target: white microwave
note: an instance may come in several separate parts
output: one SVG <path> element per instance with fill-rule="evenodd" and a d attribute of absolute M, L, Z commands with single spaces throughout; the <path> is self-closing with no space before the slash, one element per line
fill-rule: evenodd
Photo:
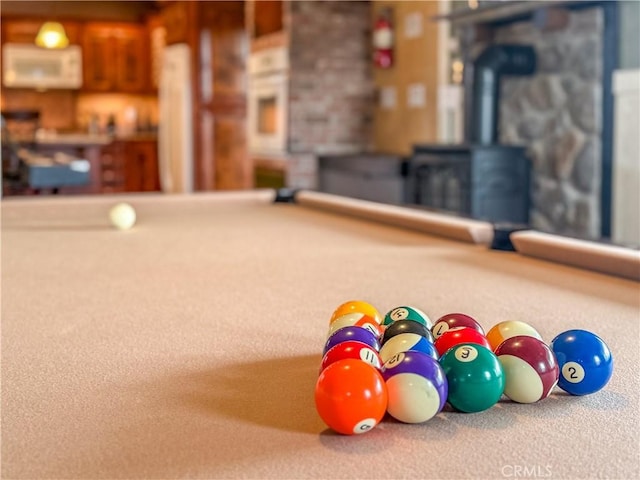
<path fill-rule="evenodd" d="M 82 85 L 82 52 L 79 45 L 71 45 L 63 49 L 48 49 L 29 44 L 16 44 L 8 43 L 3 46 L 2 74 L 3 86 L 10 88 L 62 89 L 79 89 Z"/>

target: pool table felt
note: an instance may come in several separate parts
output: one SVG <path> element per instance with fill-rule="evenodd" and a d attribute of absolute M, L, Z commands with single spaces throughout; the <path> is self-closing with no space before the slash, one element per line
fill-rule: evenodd
<path fill-rule="evenodd" d="M 640 291 L 637 282 L 400 228 L 290 204 L 271 204 L 269 194 L 221 195 L 86 197 L 2 202 L 2 478 L 505 478 L 525 469 L 556 478 L 635 478 L 639 477 L 639 378 L 638 374 Z M 463 414 L 447 409 L 423 425 L 405 425 L 388 418 L 371 432 L 347 438 L 330 432 L 315 412 L 313 394 L 330 315 L 339 302 L 364 298 L 383 312 L 401 304 L 417 305 L 434 319 L 456 310 L 472 315 L 487 329 L 501 320 L 516 319 L 532 323 L 548 342 L 564 329 L 585 328 L 605 338 L 616 360 L 613 378 L 603 391 L 584 397 L 572 397 L 556 389 L 550 398 L 534 405 L 517 405 L 505 399 L 485 413 Z M 107 209 L 125 199 L 137 207 L 138 223 L 131 231 L 119 232 L 108 225 Z"/>

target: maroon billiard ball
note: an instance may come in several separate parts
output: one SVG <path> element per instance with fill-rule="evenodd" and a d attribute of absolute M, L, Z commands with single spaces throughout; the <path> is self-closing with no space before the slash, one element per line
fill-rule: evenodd
<path fill-rule="evenodd" d="M 460 313 L 450 313 L 440 317 L 433 326 L 431 331 L 433 335 L 434 339 L 438 339 L 441 335 L 452 328 L 461 327 L 469 327 L 479 332 L 480 334 L 485 335 L 485 333 L 481 325 L 472 317 L 466 314 Z"/>
<path fill-rule="evenodd" d="M 505 376 L 505 387 L 504 394 L 513 401 L 520 403 L 534 403 L 547 397 L 559 380 L 559 368 L 553 350 L 542 341 L 532 336 L 522 335 L 508 338 L 496 348 L 495 353 L 502 365 Z"/>
<path fill-rule="evenodd" d="M 489 343 L 485 337 L 481 333 L 474 329 L 469 327 L 454 327 L 443 333 L 439 338 L 435 340 L 434 344 L 440 356 L 444 355 L 448 350 L 457 345 L 462 344 L 478 344 L 490 349 Z"/>

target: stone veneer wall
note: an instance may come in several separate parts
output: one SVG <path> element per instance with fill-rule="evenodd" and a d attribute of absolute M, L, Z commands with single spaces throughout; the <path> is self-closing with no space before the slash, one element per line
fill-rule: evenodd
<path fill-rule="evenodd" d="M 538 63 L 537 73 L 530 77 L 507 77 L 503 79 L 500 109 L 499 138 L 502 143 L 528 145 L 533 167 L 531 224 L 534 228 L 545 231 L 589 238 L 599 238 L 601 229 L 601 168 L 602 164 L 601 131 L 603 114 L 602 103 L 602 43 L 604 19 L 602 9 L 596 7 L 571 12 L 567 27 L 559 31 L 541 31 L 531 22 L 518 22 L 495 30 L 494 39 L 496 43 L 532 44 L 536 50 Z"/>
<path fill-rule="evenodd" d="M 334 154 L 360 152 L 371 148 L 374 99 L 374 87 L 371 69 L 370 25 L 371 19 L 370 3 L 359 1 L 289 1 L 288 24 L 290 39 L 290 69 L 288 131 L 289 170 L 287 182 L 289 187 L 312 188 L 316 186 L 316 158 L 318 154 Z"/>

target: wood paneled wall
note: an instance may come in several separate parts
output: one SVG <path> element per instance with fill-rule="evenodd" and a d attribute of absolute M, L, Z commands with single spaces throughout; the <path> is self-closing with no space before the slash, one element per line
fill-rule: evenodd
<path fill-rule="evenodd" d="M 438 23 L 430 19 L 438 13 L 438 1 L 402 1 L 374 0 L 372 8 L 372 26 L 383 8 L 391 8 L 395 34 L 394 65 L 388 69 L 375 68 L 374 77 L 378 95 L 374 121 L 374 143 L 377 151 L 399 154 L 409 154 L 414 143 L 436 142 L 437 138 L 438 40 Z M 408 97 L 411 89 L 420 97 L 420 88 L 424 88 L 424 106 L 408 106 Z M 395 97 L 395 105 L 381 106 L 383 98 Z"/>

